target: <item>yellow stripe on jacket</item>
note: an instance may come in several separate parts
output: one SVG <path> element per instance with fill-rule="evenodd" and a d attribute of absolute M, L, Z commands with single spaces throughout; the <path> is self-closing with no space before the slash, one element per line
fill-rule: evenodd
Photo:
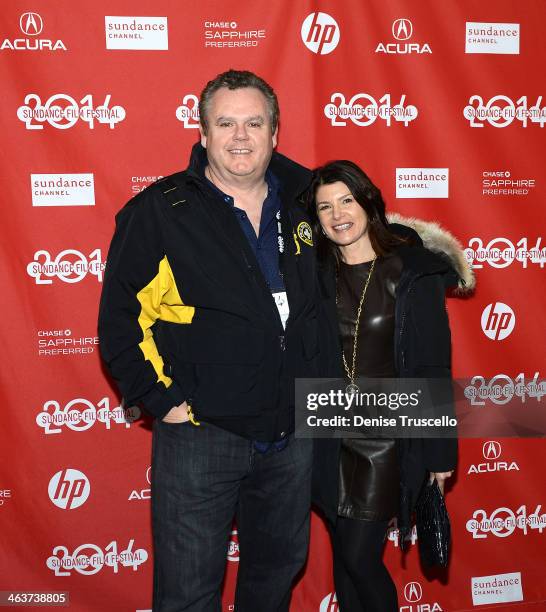
<path fill-rule="evenodd" d="M 183 304 L 168 260 L 165 255 L 158 265 L 158 273 L 147 286 L 137 293 L 137 298 L 141 306 L 138 322 L 143 334 L 143 340 L 138 344 L 146 360 L 150 361 L 157 375 L 158 382 L 163 382 L 167 388 L 172 384 L 172 379 L 163 373 L 164 362 L 157 349 L 151 328 L 158 319 L 172 323 L 185 324 L 191 324 L 196 308 Z"/>

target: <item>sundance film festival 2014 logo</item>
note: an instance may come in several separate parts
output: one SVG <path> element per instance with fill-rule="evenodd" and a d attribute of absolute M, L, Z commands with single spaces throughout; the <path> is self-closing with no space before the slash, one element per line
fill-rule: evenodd
<path fill-rule="evenodd" d="M 466 474 L 481 474 L 495 472 L 520 471 L 518 464 L 514 461 L 500 460 L 502 452 L 502 447 L 500 442 L 495 440 L 489 440 L 483 443 L 482 450 L 483 457 L 485 461 L 477 464 L 471 464 Z"/>
<path fill-rule="evenodd" d="M 94 129 L 96 124 L 106 124 L 112 129 L 126 118 L 126 110 L 121 106 L 117 105 L 110 107 L 111 94 L 106 95 L 102 104 L 97 105 L 94 101 L 92 94 L 87 94 L 78 102 L 71 96 L 63 93 L 51 95 L 43 104 L 41 98 L 37 93 L 26 94 L 23 105 L 17 108 L 17 118 L 23 122 L 28 130 L 43 130 L 45 123 L 56 129 L 66 130 L 70 128 L 80 121 L 88 124 L 89 129 Z"/>
<path fill-rule="evenodd" d="M 525 269 L 531 264 L 538 265 L 543 269 L 546 263 L 546 246 L 542 246 L 542 237 L 538 237 L 534 242 L 525 237 L 515 242 L 505 237 L 495 237 L 486 243 L 479 237 L 472 237 L 464 251 L 467 259 L 473 269 L 483 269 L 485 263 L 492 268 L 501 269 L 509 267 L 515 262 Z"/>
<path fill-rule="evenodd" d="M 55 400 L 49 400 L 45 401 L 40 412 L 36 415 L 36 424 L 43 429 L 45 435 L 60 434 L 67 430 L 78 432 L 87 431 L 97 423 L 101 423 L 108 431 L 114 426 L 120 426 L 128 430 L 132 423 L 141 417 L 141 409 L 136 406 L 125 407 L 121 406 L 112 406 L 110 398 L 105 397 L 96 402 L 83 398 L 75 398 L 65 403 L 61 403 Z"/>
<path fill-rule="evenodd" d="M 183 97 L 181 105 L 176 108 L 175 114 L 177 119 L 183 123 L 184 128 L 190 128 L 197 129 L 199 126 L 199 101 L 197 96 L 193 94 L 188 94 Z"/>
<path fill-rule="evenodd" d="M 526 536 L 538 532 L 541 536 L 546 527 L 546 514 L 542 512 L 542 507 L 539 503 L 535 508 L 532 513 L 528 513 L 527 506 L 524 504 L 514 511 L 507 507 L 499 507 L 489 513 L 484 509 L 478 509 L 474 511 L 472 518 L 467 521 L 466 526 L 466 531 L 472 534 L 472 539 L 486 539 L 491 535 L 500 538 L 505 538 L 511 536 L 517 530 Z"/>
<path fill-rule="evenodd" d="M 340 40 L 340 29 L 335 19 L 328 14 L 320 12 L 315 12 L 308 15 L 302 23 L 301 32 L 301 38 L 306 47 L 315 54 L 321 55 L 325 55 L 334 51 Z"/>
<path fill-rule="evenodd" d="M 44 21 L 39 13 L 29 11 L 22 13 L 19 19 L 19 27 L 24 37 L 12 39 L 5 38 L 0 46 L 0 50 L 25 51 L 56 51 L 58 50 L 67 51 L 67 48 L 61 39 L 54 40 L 38 37 L 44 29 Z"/>
<path fill-rule="evenodd" d="M 331 95 L 330 103 L 324 106 L 324 114 L 329 119 L 332 126 L 346 126 L 348 121 L 360 127 L 366 127 L 372 125 L 378 118 L 384 121 L 389 128 L 393 119 L 406 127 L 418 117 L 418 109 L 413 105 L 405 106 L 406 100 L 406 95 L 402 93 L 398 103 L 392 103 L 390 94 L 386 94 L 377 100 L 368 93 L 356 93 L 347 103 L 344 94 L 337 92 Z"/>
<path fill-rule="evenodd" d="M 48 491 L 49 497 L 53 504 L 64 510 L 71 510 L 80 507 L 85 503 L 89 496 L 91 487 L 87 476 L 82 472 L 78 470 L 70 468 L 66 468 L 57 472 L 51 479 L 48 486 Z"/>
<path fill-rule="evenodd" d="M 517 376 L 513 377 L 503 373 L 496 374 L 488 379 L 481 375 L 472 376 L 470 383 L 464 389 L 464 396 L 469 399 L 471 406 L 486 406 L 487 401 L 492 405 L 502 406 L 511 403 L 516 397 L 524 405 L 528 399 L 539 401 L 546 395 L 546 381 L 541 379 L 538 369 L 532 377 L 526 377 L 524 372 L 520 372 Z"/>
<path fill-rule="evenodd" d="M 511 334 L 514 329 L 516 321 L 516 317 L 514 312 L 511 307 L 501 302 L 495 302 L 486 306 L 482 312 L 481 321 L 481 325 L 483 332 L 490 340 L 501 341 L 505 339 Z"/>
<path fill-rule="evenodd" d="M 34 253 L 33 260 L 29 262 L 26 269 L 27 273 L 38 285 L 53 284 L 55 279 L 70 284 L 78 283 L 89 275 L 96 277 L 98 282 L 102 282 L 106 263 L 102 258 L 101 249 L 94 249 L 88 256 L 75 249 L 65 249 L 53 258 L 47 250 L 39 250 Z"/>
<path fill-rule="evenodd" d="M 542 105 L 542 95 L 537 96 L 536 102 L 530 107 L 526 96 L 522 96 L 514 102 L 510 97 L 501 94 L 490 98 L 486 103 L 480 95 L 472 95 L 462 113 L 472 128 L 482 128 L 487 124 L 496 128 L 506 128 L 515 121 L 521 122 L 522 127 L 527 128 L 529 124 L 538 123 L 542 129 L 546 122 L 546 107 Z"/>
<path fill-rule="evenodd" d="M 134 539 L 130 539 L 126 548 L 121 550 L 117 541 L 113 541 L 103 548 L 91 543 L 82 544 L 71 552 L 65 545 L 55 546 L 50 557 L 46 561 L 46 567 L 54 572 L 55 576 L 72 576 L 72 571 L 84 576 L 94 575 L 101 571 L 105 566 L 112 568 L 115 574 L 119 573 L 120 567 L 131 568 L 135 571 L 148 560 L 148 552 L 142 548 L 134 550 Z"/>
<path fill-rule="evenodd" d="M 399 18 L 394 21 L 392 25 L 392 35 L 396 42 L 392 42 L 386 43 L 380 42 L 375 49 L 375 53 L 396 54 L 409 54 L 413 53 L 422 54 L 426 53 L 433 54 L 429 43 L 409 42 L 413 35 L 413 24 L 408 18 Z"/>

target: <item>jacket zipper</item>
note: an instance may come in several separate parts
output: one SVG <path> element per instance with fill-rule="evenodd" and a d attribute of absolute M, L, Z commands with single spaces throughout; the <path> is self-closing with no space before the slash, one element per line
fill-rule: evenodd
<path fill-rule="evenodd" d="M 413 290 L 414 284 L 415 279 L 411 279 L 406 295 L 404 299 L 403 309 L 398 341 L 398 345 L 400 349 L 401 354 L 402 368 L 405 374 L 406 362 L 405 355 L 405 351 L 401 349 L 402 344 L 401 342 L 405 324 L 406 314 L 406 304 L 412 290 Z"/>

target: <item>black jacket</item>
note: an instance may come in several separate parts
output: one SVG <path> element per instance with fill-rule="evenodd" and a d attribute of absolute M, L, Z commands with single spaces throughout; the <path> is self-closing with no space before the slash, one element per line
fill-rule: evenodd
<path fill-rule="evenodd" d="M 454 238 L 436 225 L 413 220 L 409 221 L 393 214 L 391 227 L 394 232 L 411 240 L 414 244 L 398 247 L 397 252 L 403 263 L 403 270 L 396 290 L 394 351 L 397 376 L 407 378 L 424 378 L 451 377 L 451 338 L 448 317 L 445 305 L 446 288 L 458 286 L 460 292 L 472 290 L 474 279 L 460 246 Z M 448 471 L 455 468 L 457 460 L 457 440 L 403 439 L 398 442 L 401 476 L 401 500 L 398 526 L 405 530 L 409 523 L 409 517 L 428 471 Z M 333 523 L 336 519 L 337 511 L 340 440 L 320 439 L 315 441 L 315 457 L 313 479 L 313 501 Z M 328 331 L 329 341 L 338 347 L 332 352 L 334 359 L 329 362 L 329 376 L 344 377 L 341 356 L 335 299 L 335 264 L 331 261 L 323 266 L 321 272 L 322 295 L 329 322 Z M 414 229 L 405 224 L 414 224 Z M 426 249 L 421 238 L 425 239 Z"/>
<path fill-rule="evenodd" d="M 274 152 L 269 168 L 280 182 L 281 218 L 284 251 L 279 258 L 291 312 L 285 330 L 253 252 L 232 210 L 205 180 L 206 151 L 196 143 L 188 169 L 157 182 L 132 199 L 116 216 L 116 229 L 109 252 L 100 307 L 99 328 L 101 354 L 127 403 L 140 402 L 151 415 L 161 418 L 173 407 L 187 400 L 192 406 L 197 419 L 212 421 L 249 438 L 268 441 L 278 439 L 293 429 L 293 378 L 319 375 L 318 313 L 318 289 L 314 249 L 306 213 L 296 200 L 309 184 L 310 172 L 282 155 Z"/>

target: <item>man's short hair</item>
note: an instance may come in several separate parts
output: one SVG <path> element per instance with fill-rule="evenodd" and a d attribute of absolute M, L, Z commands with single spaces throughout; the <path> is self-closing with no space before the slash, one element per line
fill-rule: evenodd
<path fill-rule="evenodd" d="M 264 79 L 249 71 L 239 71 L 231 69 L 220 74 L 207 83 L 200 96 L 199 104 L 200 122 L 205 133 L 207 132 L 208 126 L 208 121 L 207 112 L 209 108 L 211 99 L 215 92 L 224 87 L 233 90 L 244 88 L 256 88 L 265 96 L 269 112 L 272 133 L 276 130 L 279 119 L 279 107 L 277 97 L 272 87 Z"/>

